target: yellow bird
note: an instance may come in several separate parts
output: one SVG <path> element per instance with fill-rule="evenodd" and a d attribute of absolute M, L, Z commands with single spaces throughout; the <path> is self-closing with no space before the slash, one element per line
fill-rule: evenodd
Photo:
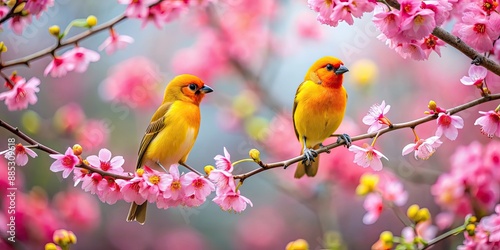
<path fill-rule="evenodd" d="M 185 163 L 198 135 L 201 117 L 200 112 L 199 105 L 206 93 L 214 91 L 208 86 L 204 85 L 204 81 L 193 75 L 186 74 L 175 77 L 166 87 L 162 104 L 155 112 L 140 144 L 136 169 L 145 165 L 151 168 L 161 171 L 165 171 L 164 168 L 176 163 L 183 164 Z M 141 204 L 132 203 L 127 217 L 127 221 L 136 221 L 144 225 L 146 215 L 147 201 Z"/>
<path fill-rule="evenodd" d="M 305 76 L 304 81 L 298 88 L 294 99 L 293 114 L 294 127 L 296 135 L 302 146 L 301 154 L 304 153 L 304 160 L 298 164 L 295 174 L 295 178 L 300 178 L 306 174 L 310 177 L 315 176 L 317 172 L 319 163 L 319 158 L 316 152 L 311 149 L 320 149 L 324 140 L 332 135 L 342 122 L 344 116 L 347 100 L 347 93 L 343 85 L 343 76 L 348 70 L 344 65 L 342 61 L 334 57 L 326 56 L 316 61 L 309 69 Z M 347 146 L 351 145 L 349 135 L 344 134 L 339 137 L 345 140 Z"/>

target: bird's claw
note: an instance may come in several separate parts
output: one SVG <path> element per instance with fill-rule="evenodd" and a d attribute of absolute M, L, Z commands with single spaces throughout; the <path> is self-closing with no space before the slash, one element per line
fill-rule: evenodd
<path fill-rule="evenodd" d="M 342 141 L 344 142 L 346 147 L 349 148 L 351 146 L 352 142 L 352 141 L 349 135 L 345 134 L 342 134 L 338 136 L 337 143 L 341 143 Z"/>
<path fill-rule="evenodd" d="M 318 156 L 318 153 L 314 150 L 307 148 L 305 148 L 304 151 L 304 158 L 302 162 L 307 165 L 310 163 L 315 161 L 314 158 Z"/>

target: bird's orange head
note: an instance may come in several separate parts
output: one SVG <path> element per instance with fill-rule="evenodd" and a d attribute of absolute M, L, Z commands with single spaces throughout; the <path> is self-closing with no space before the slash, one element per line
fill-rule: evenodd
<path fill-rule="evenodd" d="M 329 56 L 325 56 L 315 62 L 309 69 L 305 77 L 304 81 L 310 80 L 323 85 L 326 87 L 338 88 L 342 86 L 343 78 L 343 74 L 349 70 L 344 66 L 342 61 L 337 58 Z"/>
<path fill-rule="evenodd" d="M 187 102 L 190 102 L 194 104 L 199 105 L 206 93 L 213 92 L 213 89 L 205 85 L 203 81 L 199 78 L 193 75 L 187 74 L 183 74 L 175 77 L 168 85 L 165 91 L 163 103 L 179 100 Z"/>

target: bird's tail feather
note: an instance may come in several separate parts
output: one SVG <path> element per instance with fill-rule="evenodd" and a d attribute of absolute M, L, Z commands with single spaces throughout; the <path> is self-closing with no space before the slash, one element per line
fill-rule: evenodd
<path fill-rule="evenodd" d="M 147 202 L 142 203 L 144 204 L 139 205 L 135 203 L 132 203 L 127 217 L 127 222 L 134 221 L 136 221 L 140 223 L 140 224 L 144 224 L 146 219 L 147 203 Z"/>

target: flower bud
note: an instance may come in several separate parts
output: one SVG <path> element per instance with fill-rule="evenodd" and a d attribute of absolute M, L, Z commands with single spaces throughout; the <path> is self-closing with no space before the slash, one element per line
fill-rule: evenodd
<path fill-rule="evenodd" d="M 67 230 L 63 229 L 58 229 L 60 230 L 56 230 L 53 235 L 53 242 L 58 245 L 61 246 L 67 246 L 70 242 L 70 238 L 69 233 Z"/>
<path fill-rule="evenodd" d="M 137 176 L 142 177 L 142 176 L 144 173 L 144 169 L 142 168 L 138 168 L 136 171 Z"/>
<path fill-rule="evenodd" d="M 422 208 L 418 210 L 417 217 L 418 220 L 415 222 L 423 222 L 429 220 L 431 217 L 430 210 L 429 212 L 428 208 Z"/>
<path fill-rule="evenodd" d="M 4 42 L 2 42 L 4 41 L 0 42 L 0 53 L 7 52 L 8 50 L 8 49 Z"/>
<path fill-rule="evenodd" d="M 419 207 L 417 204 L 414 204 L 409 207 L 408 207 L 407 211 L 407 215 L 411 220 L 416 221 L 416 218 L 420 208 Z"/>
<path fill-rule="evenodd" d="M 58 250 L 56 245 L 53 243 L 47 243 L 45 246 L 45 250 Z"/>
<path fill-rule="evenodd" d="M 23 2 L 18 5 L 16 7 L 13 12 L 13 13 L 18 14 L 16 13 L 22 12 L 26 4 L 26 2 Z"/>
<path fill-rule="evenodd" d="M 60 31 L 60 27 L 57 25 L 52 25 L 54 26 L 50 26 L 49 29 L 48 28 L 50 34 L 56 37 L 59 37 Z"/>
<path fill-rule="evenodd" d="M 83 150 L 82 146 L 79 144 L 75 144 L 72 148 L 74 154 L 77 155 L 77 156 L 82 154 Z"/>
<path fill-rule="evenodd" d="M 91 27 L 92 27 L 96 25 L 98 20 L 97 19 L 94 15 L 91 15 L 87 17 L 86 21 L 88 26 Z"/>
<path fill-rule="evenodd" d="M 392 232 L 388 231 L 385 231 L 380 234 L 380 240 L 383 244 L 386 247 L 391 248 L 393 244 L 393 236 Z"/>
<path fill-rule="evenodd" d="M 474 236 L 475 234 L 475 230 L 476 228 L 475 224 L 469 224 L 466 226 L 466 230 L 469 236 Z"/>
<path fill-rule="evenodd" d="M 302 239 L 297 239 L 299 240 L 293 241 L 287 244 L 286 249 L 287 250 L 308 250 L 309 248 L 309 246 L 306 240 Z"/>
<path fill-rule="evenodd" d="M 211 165 L 206 165 L 204 168 L 204 172 L 208 175 L 209 175 L 211 171 L 215 169 L 215 167 Z"/>
<path fill-rule="evenodd" d="M 255 162 L 259 163 L 261 161 L 260 158 L 260 151 L 256 149 L 252 149 L 249 151 L 249 155 Z"/>
<path fill-rule="evenodd" d="M 437 105 L 435 101 L 431 100 L 430 102 L 429 100 L 428 108 L 433 111 L 436 111 Z"/>

